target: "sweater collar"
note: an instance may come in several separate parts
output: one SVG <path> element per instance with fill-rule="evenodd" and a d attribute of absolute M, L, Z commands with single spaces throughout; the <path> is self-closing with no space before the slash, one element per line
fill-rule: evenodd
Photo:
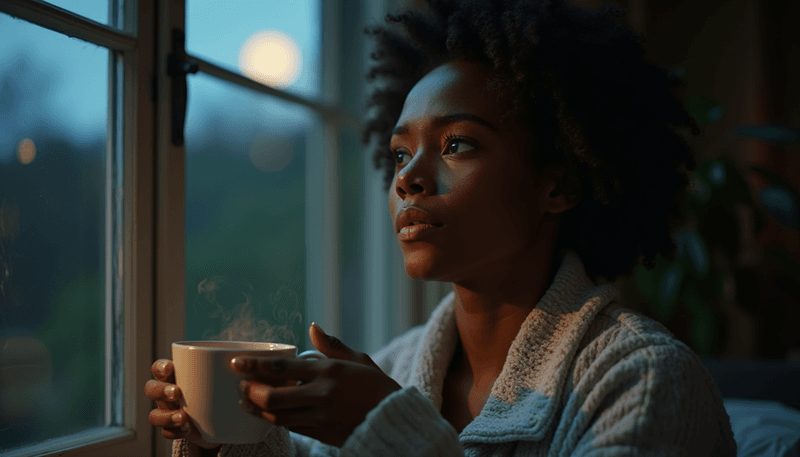
<path fill-rule="evenodd" d="M 618 291 L 611 285 L 596 286 L 586 274 L 582 262 L 573 251 L 567 250 L 552 284 L 525 320 L 511 346 L 503 368 L 482 411 L 462 432 L 460 437 L 462 442 L 501 442 L 521 440 L 536 441 L 543 439 L 555 417 L 565 383 L 579 344 L 595 315 L 611 301 L 618 299 Z M 414 367 L 415 386 L 441 411 L 442 391 L 447 369 L 454 354 L 458 338 L 454 312 L 454 293 L 450 292 L 433 312 L 424 329 Z"/>

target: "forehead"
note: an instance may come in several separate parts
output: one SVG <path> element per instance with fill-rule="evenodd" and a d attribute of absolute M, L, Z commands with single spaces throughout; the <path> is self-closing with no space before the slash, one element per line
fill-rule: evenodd
<path fill-rule="evenodd" d="M 496 95 L 487 89 L 492 73 L 489 69 L 478 63 L 466 61 L 454 61 L 441 65 L 427 74 L 412 88 L 407 97 L 397 125 L 422 121 L 424 118 L 459 113 L 470 113 L 475 114 L 497 125 L 510 106 L 497 99 Z"/>

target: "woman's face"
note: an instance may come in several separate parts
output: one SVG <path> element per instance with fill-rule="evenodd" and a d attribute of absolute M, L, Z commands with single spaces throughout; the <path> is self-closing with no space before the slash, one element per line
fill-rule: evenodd
<path fill-rule="evenodd" d="M 394 179 L 389 191 L 389 205 L 397 237 L 404 257 L 406 272 L 413 278 L 461 283 L 522 270 L 525 264 L 537 260 L 533 242 L 547 207 L 546 196 L 555 186 L 555 180 L 535 177 L 526 158 L 532 139 L 528 129 L 514 116 L 501 120 L 511 106 L 507 99 L 499 99 L 485 89 L 492 72 L 477 62 L 453 61 L 436 68 L 420 80 L 408 95 L 392 136 L 390 146 L 397 162 Z"/>

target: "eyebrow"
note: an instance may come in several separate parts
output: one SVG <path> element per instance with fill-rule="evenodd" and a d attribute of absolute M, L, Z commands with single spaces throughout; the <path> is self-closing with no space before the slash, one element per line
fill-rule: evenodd
<path fill-rule="evenodd" d="M 434 117 L 431 123 L 433 128 L 438 128 L 455 123 L 465 121 L 475 123 L 486 127 L 495 132 L 499 131 L 497 127 L 478 116 L 470 113 L 457 113 L 449 115 Z M 409 128 L 405 125 L 399 125 L 392 131 L 392 135 L 404 135 L 409 133 Z"/>

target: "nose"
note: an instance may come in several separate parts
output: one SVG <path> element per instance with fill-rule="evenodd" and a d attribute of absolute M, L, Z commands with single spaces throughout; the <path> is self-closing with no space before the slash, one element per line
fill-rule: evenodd
<path fill-rule="evenodd" d="M 397 172 L 395 183 L 395 188 L 397 195 L 403 198 L 420 194 L 427 195 L 433 195 L 435 192 L 435 180 L 432 173 L 430 161 L 426 159 L 426 154 L 420 152 L 415 155 L 409 163 Z"/>

